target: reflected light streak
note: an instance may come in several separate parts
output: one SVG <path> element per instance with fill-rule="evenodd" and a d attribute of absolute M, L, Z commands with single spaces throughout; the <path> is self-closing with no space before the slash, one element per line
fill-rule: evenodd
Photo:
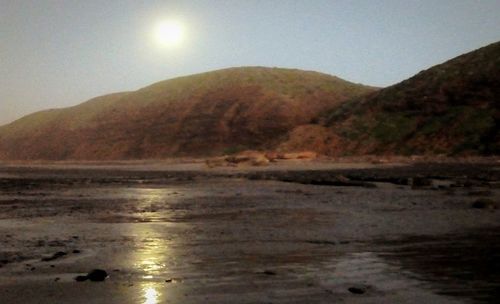
<path fill-rule="evenodd" d="M 158 300 L 158 292 L 153 287 L 149 287 L 144 289 L 144 296 L 145 300 L 143 304 L 155 304 L 159 303 Z"/>
<path fill-rule="evenodd" d="M 136 250 L 132 251 L 131 261 L 133 261 L 133 266 L 141 273 L 142 282 L 141 295 L 143 304 L 152 304 L 163 303 L 164 295 L 158 282 L 159 278 L 165 275 L 168 265 L 167 261 L 173 261 L 175 255 L 166 236 L 164 229 L 157 229 L 158 225 L 143 223 L 130 225 L 131 234 L 135 236 L 137 242 L 137 246 Z M 173 193 L 177 194 L 180 190 L 173 188 L 166 189 L 144 188 L 135 188 L 134 196 L 139 202 L 136 206 L 139 210 L 143 210 L 142 214 L 153 218 L 156 213 L 161 213 L 163 207 L 168 201 L 176 199 Z"/>

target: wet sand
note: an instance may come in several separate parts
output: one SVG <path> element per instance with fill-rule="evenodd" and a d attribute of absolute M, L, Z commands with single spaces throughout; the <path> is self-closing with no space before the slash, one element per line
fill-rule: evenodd
<path fill-rule="evenodd" d="M 6 165 L 0 166 L 0 303 L 434 303 L 497 303 L 500 287 L 500 210 L 489 208 L 472 208 L 472 202 L 482 198 L 498 203 L 500 196 L 498 163 L 480 164 L 420 164 L 416 165 L 330 164 L 305 162 L 264 168 L 227 168 L 208 170 L 201 163 L 165 165 L 161 168 L 141 165 Z M 76 282 L 74 278 L 97 268 L 106 270 L 110 276 L 103 282 Z"/>

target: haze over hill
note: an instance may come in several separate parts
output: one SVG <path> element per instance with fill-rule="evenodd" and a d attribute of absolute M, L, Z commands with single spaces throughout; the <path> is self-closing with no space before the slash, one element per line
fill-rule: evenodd
<path fill-rule="evenodd" d="M 130 159 L 157 158 L 188 155 L 197 156 L 224 154 L 246 149 L 275 149 L 294 127 L 308 123 L 323 111 L 336 107 L 348 99 L 374 91 L 374 88 L 348 82 L 336 77 L 315 72 L 275 68 L 247 67 L 221 70 L 163 81 L 134 92 L 117 93 L 96 98 L 74 107 L 35 113 L 0 128 L 0 157 L 4 159 L 19 159 L 23 160 L 44 159 L 56 160 L 73 159 Z"/>

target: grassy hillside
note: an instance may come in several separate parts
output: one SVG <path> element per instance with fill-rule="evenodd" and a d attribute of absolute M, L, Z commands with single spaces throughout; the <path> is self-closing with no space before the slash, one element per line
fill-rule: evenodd
<path fill-rule="evenodd" d="M 328 153 L 333 154 L 444 154 L 452 155 L 483 154 L 500 154 L 500 41 L 477 50 L 458 57 L 419 73 L 413 77 L 395 85 L 347 102 L 331 111 L 326 117 L 324 124 L 331 132 L 330 137 L 335 139 L 329 144 Z"/>
<path fill-rule="evenodd" d="M 315 72 L 286 69 L 255 67 L 227 69 L 163 81 L 133 92 L 112 94 L 96 98 L 75 107 L 45 111 L 33 114 L 0 128 L 0 158 L 7 159 L 134 159 L 190 155 L 195 156 L 220 154 L 246 149 L 274 149 L 293 128 L 309 122 L 320 113 L 327 109 L 335 108 L 348 99 L 374 91 L 372 88 L 348 82 L 336 77 Z"/>

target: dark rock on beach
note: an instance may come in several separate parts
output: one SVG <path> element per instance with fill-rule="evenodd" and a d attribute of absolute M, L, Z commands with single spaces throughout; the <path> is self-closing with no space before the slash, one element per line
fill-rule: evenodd
<path fill-rule="evenodd" d="M 75 276 L 75 281 L 79 282 L 83 282 L 84 281 L 89 280 L 93 282 L 101 282 L 105 280 L 108 276 L 108 274 L 105 270 L 99 269 L 94 269 L 86 275 L 80 275 L 76 277 Z"/>
<path fill-rule="evenodd" d="M 46 262 L 48 261 L 52 261 L 60 258 L 67 255 L 67 253 L 65 252 L 60 251 L 55 253 L 52 256 L 43 258 L 40 260 Z"/>
<path fill-rule="evenodd" d="M 473 202 L 471 207 L 477 209 L 496 209 L 498 208 L 498 204 L 494 201 L 490 199 L 481 198 L 483 199 L 479 199 Z"/>
<path fill-rule="evenodd" d="M 363 294 L 367 291 L 363 288 L 355 287 L 351 287 L 349 289 L 348 287 L 348 291 L 351 293 L 356 294 Z"/>
<path fill-rule="evenodd" d="M 85 281 L 89 278 L 85 275 L 86 276 L 80 275 L 78 277 L 77 275 L 74 279 L 76 280 L 74 281 L 81 282 Z"/>
<path fill-rule="evenodd" d="M 99 269 L 95 269 L 90 272 L 89 272 L 87 276 L 89 280 L 95 282 L 104 281 L 108 276 L 107 272 L 104 270 Z"/>

